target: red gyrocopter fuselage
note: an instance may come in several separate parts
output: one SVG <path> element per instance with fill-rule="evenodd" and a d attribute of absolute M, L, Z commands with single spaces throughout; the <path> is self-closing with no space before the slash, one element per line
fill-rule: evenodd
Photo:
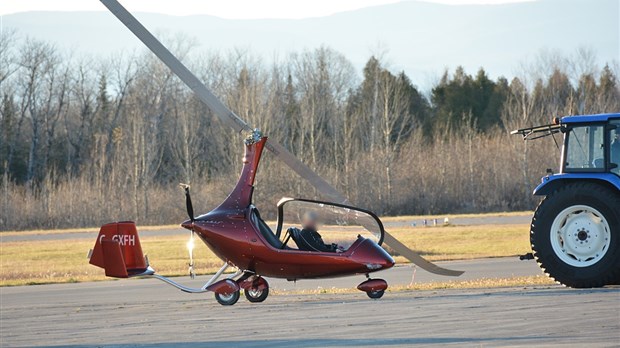
<path fill-rule="evenodd" d="M 364 238 L 359 238 L 343 253 L 327 252 L 303 251 L 296 249 L 285 248 L 263 221 L 252 203 L 253 185 L 262 151 L 267 138 L 265 137 L 254 143 L 246 144 L 242 173 L 235 188 L 224 202 L 212 211 L 195 219 L 185 221 L 182 226 L 196 232 L 200 237 L 218 257 L 240 269 L 250 271 L 263 276 L 292 279 L 332 277 L 356 274 L 363 274 L 392 267 L 395 263 L 391 256 L 374 241 Z"/>
<path fill-rule="evenodd" d="M 90 263 L 106 269 L 106 275 L 115 277 L 150 276 L 160 279 L 187 292 L 215 292 L 217 301 L 224 305 L 234 304 L 239 297 L 239 290 L 243 288 L 247 299 L 253 302 L 262 302 L 268 295 L 268 284 L 263 277 L 284 278 L 290 280 L 336 277 L 361 274 L 369 278 L 357 287 L 371 298 L 380 298 L 388 284 L 382 279 L 370 279 L 369 273 L 390 268 L 394 265 L 394 260 L 381 246 L 384 232 L 382 223 L 372 212 L 340 204 L 307 200 L 283 199 L 278 205 L 278 224 L 275 232 L 263 221 L 252 201 L 254 182 L 262 152 L 267 139 L 255 131 L 245 141 L 245 151 L 241 175 L 234 189 L 220 205 L 208 213 L 194 218 L 190 199 L 188 209 L 191 218 L 182 223 L 183 227 L 192 231 L 225 263 L 222 269 L 200 289 L 187 288 L 169 279 L 156 274 L 148 264 L 148 259 L 141 263 L 142 251 L 135 227 L 132 223 L 116 223 L 103 226 L 97 239 Z M 359 235 L 336 252 L 307 251 L 296 248 L 288 238 L 281 240 L 282 230 L 291 214 L 286 215 L 287 206 L 300 206 L 305 210 L 311 209 L 319 213 L 326 212 L 333 222 L 326 229 L 370 232 L 372 238 Z M 236 268 L 237 272 L 226 279 L 215 282 L 228 266 Z"/>

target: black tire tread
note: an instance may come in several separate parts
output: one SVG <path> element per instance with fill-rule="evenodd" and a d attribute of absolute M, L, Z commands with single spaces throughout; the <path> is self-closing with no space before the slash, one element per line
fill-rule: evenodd
<path fill-rule="evenodd" d="M 240 291 L 238 290 L 234 292 L 234 296 L 230 301 L 226 301 L 222 300 L 219 294 L 215 293 L 215 297 L 218 303 L 224 306 L 229 306 L 233 305 L 239 300 L 240 296 Z"/>
<path fill-rule="evenodd" d="M 385 290 L 380 290 L 376 291 L 371 291 L 367 292 L 367 296 L 372 299 L 380 299 L 384 294 Z"/>
<path fill-rule="evenodd" d="M 244 289 L 244 294 L 246 298 L 249 302 L 255 303 L 259 303 L 265 301 L 268 296 L 269 292 L 269 288 L 267 286 L 262 292 L 262 294 L 258 297 L 253 297 L 249 295 L 248 291 L 245 291 Z"/>

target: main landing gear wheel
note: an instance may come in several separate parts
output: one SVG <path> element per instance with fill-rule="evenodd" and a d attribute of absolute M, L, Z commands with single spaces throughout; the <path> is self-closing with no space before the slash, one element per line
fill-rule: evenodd
<path fill-rule="evenodd" d="M 244 290 L 244 293 L 246 298 L 249 302 L 256 303 L 263 302 L 268 296 L 269 292 L 269 288 L 267 287 L 263 289 L 262 290 L 249 288 L 251 289 Z"/>
<path fill-rule="evenodd" d="M 215 298 L 221 305 L 228 306 L 233 305 L 239 300 L 240 296 L 240 291 L 238 290 L 229 294 L 221 294 L 215 293 Z"/>
<path fill-rule="evenodd" d="M 252 303 L 256 303 L 263 302 L 268 297 L 269 291 L 269 285 L 265 278 L 249 273 L 245 273 L 237 282 L 239 284 L 240 288 L 244 289 L 244 294 L 247 300 Z"/>
<path fill-rule="evenodd" d="M 375 291 L 369 291 L 366 293 L 369 298 L 373 299 L 377 299 L 381 298 L 384 294 L 385 291 L 383 290 L 379 290 Z"/>

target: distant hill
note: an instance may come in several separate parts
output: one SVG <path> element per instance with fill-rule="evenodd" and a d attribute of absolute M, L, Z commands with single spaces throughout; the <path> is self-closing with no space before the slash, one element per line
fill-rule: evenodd
<path fill-rule="evenodd" d="M 496 5 L 464 5 L 454 6 L 412 1 L 361 9 L 319 18 L 296 20 L 276 19 L 254 20 L 232 20 L 203 15 L 181 17 L 146 13 L 135 14 L 148 29 L 172 36 L 179 32 L 196 38 L 200 46 L 198 50 L 217 50 L 241 47 L 269 59 L 275 55 L 283 57 L 290 52 L 327 45 L 341 52 L 360 70 L 376 46 L 387 47 L 389 61 L 393 68 L 406 71 L 415 83 L 424 87 L 430 85 L 429 76 L 439 76 L 445 67 L 452 68 L 462 64 L 472 75 L 481 65 L 494 77 L 501 75 L 511 77 L 520 62 L 532 58 L 543 49 L 560 50 L 568 54 L 583 46 L 593 49 L 601 62 L 618 60 L 620 56 L 620 0 L 542 0 L 541 1 Z M 20 34 L 55 42 L 59 47 L 99 55 L 124 50 L 142 49 L 141 44 L 112 14 L 104 12 L 28 12 L 2 16 L 3 26 L 17 28 Z"/>

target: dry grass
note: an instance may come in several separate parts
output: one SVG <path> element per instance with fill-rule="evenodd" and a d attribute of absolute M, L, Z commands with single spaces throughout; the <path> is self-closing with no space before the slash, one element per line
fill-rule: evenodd
<path fill-rule="evenodd" d="M 94 244 L 94 240 L 64 240 L 42 241 L 10 242 L 1 244 L 0 286 L 72 282 L 106 280 L 103 270 L 88 263 L 87 254 Z M 185 245 L 187 241 L 187 234 L 181 236 L 149 237 L 140 238 L 144 252 L 148 254 L 152 266 L 161 274 L 170 276 L 179 275 L 186 275 L 188 271 L 188 254 Z M 205 246 L 200 246 L 194 250 L 196 269 L 202 273 L 212 273 L 221 267 L 221 261 Z"/>
<path fill-rule="evenodd" d="M 381 217 L 381 221 L 385 222 L 417 221 L 425 219 L 444 218 L 454 219 L 455 218 L 476 218 L 495 217 L 518 216 L 529 216 L 533 215 L 533 211 L 521 211 L 519 212 L 480 213 L 478 214 L 449 214 L 427 215 L 413 215 L 389 216 Z M 13 230 L 11 231 L 0 231 L 0 234 L 4 236 L 21 235 L 42 235 L 64 233 L 99 232 L 99 227 L 87 227 L 85 228 L 51 229 L 40 229 L 24 231 Z M 155 230 L 174 229 L 179 228 L 179 224 L 174 224 L 170 225 L 156 225 L 152 226 L 144 225 L 140 225 L 140 230 Z M 272 220 L 266 222 L 271 226 L 276 225 L 278 221 Z M 443 219 L 439 222 L 443 225 Z"/>
<path fill-rule="evenodd" d="M 388 287 L 387 292 L 420 291 L 451 289 L 458 289 L 460 290 L 471 289 L 509 287 L 541 286 L 547 286 L 557 284 L 550 278 L 543 275 L 538 275 L 534 276 L 499 278 L 485 278 L 462 281 L 436 282 L 413 284 L 402 286 L 392 286 Z M 271 293 L 278 295 L 287 294 L 334 294 L 357 293 L 360 291 L 353 288 L 319 288 L 315 289 L 295 290 L 275 290 Z"/>
<path fill-rule="evenodd" d="M 442 219 L 446 217 L 450 219 L 459 218 L 476 218 L 495 217 L 518 216 L 532 216 L 534 211 L 518 211 L 516 212 L 507 212 L 489 213 L 467 214 L 446 214 L 424 215 L 409 215 L 393 216 L 381 217 L 382 222 L 416 221 L 417 220 L 440 218 Z M 439 222 L 443 224 L 443 220 Z"/>
<path fill-rule="evenodd" d="M 90 232 L 94 233 L 98 233 L 100 227 L 88 227 L 86 228 L 81 228 L 59 229 L 42 229 L 23 231 L 4 231 L 0 232 L 0 235 L 4 236 L 25 235 L 47 235 L 58 234 L 79 233 Z M 175 229 L 179 228 L 179 224 L 172 225 L 164 225 L 150 226 L 146 225 L 144 226 L 140 226 L 140 231 L 150 231 L 170 229 Z"/>
<path fill-rule="evenodd" d="M 528 225 L 478 225 L 476 226 L 457 226 L 414 228 L 408 227 L 389 230 L 395 237 L 408 246 L 419 252 L 431 261 L 448 260 L 457 260 L 478 258 L 511 256 L 523 254 L 530 251 Z M 396 256 L 396 262 L 404 262 L 404 258 Z"/>
<path fill-rule="evenodd" d="M 556 284 L 556 282 L 545 275 L 536 275 L 534 276 L 499 278 L 484 278 L 461 281 L 435 282 L 429 283 L 422 283 L 418 284 L 414 283 L 406 286 L 397 286 L 388 288 L 388 291 L 424 290 L 455 289 L 473 289 L 486 288 L 509 287 L 532 286 L 543 286 Z"/>
<path fill-rule="evenodd" d="M 94 246 L 94 240 L 77 239 L 73 240 L 6 242 L 0 244 L 0 286 L 104 280 L 103 270 L 88 264 L 87 251 Z M 528 225 L 485 225 L 483 226 L 457 226 L 421 228 L 405 227 L 389 231 L 398 239 L 431 260 L 451 260 L 511 256 L 529 252 Z M 188 271 L 188 255 L 185 245 L 188 235 L 179 230 L 179 236 L 147 237 L 141 238 L 143 250 L 148 255 L 152 265 L 159 273 L 167 276 L 186 275 Z M 205 246 L 199 243 L 194 252 L 197 271 L 201 274 L 214 273 L 221 265 L 221 261 Z M 397 256 L 396 262 L 407 262 L 404 258 Z"/>

